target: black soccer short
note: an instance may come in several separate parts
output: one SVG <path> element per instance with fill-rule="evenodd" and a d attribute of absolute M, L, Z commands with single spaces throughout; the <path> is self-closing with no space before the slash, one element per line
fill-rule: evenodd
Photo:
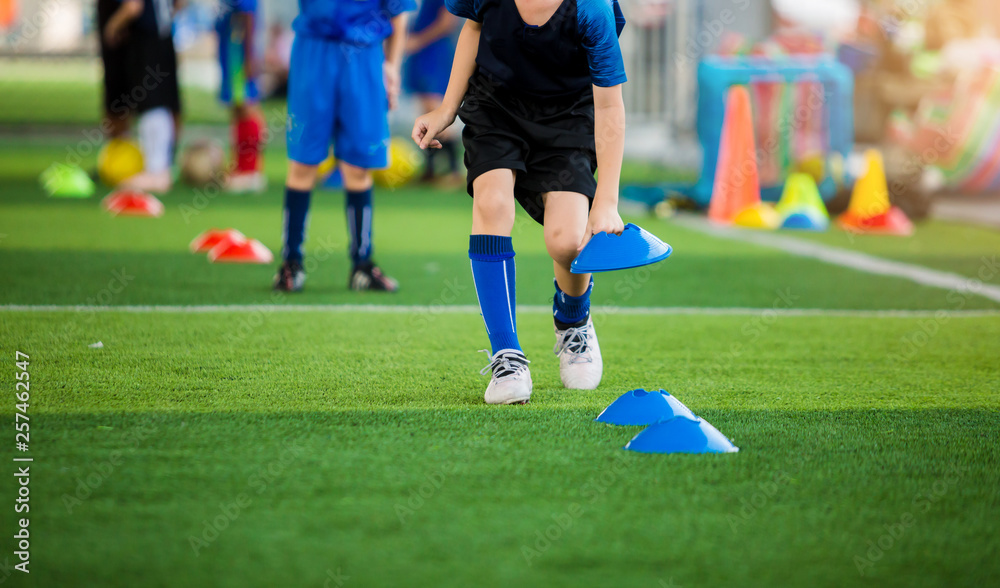
<path fill-rule="evenodd" d="M 141 33 L 137 31 L 129 42 L 129 51 L 128 64 L 130 88 L 130 97 L 136 112 L 141 113 L 157 108 L 166 108 L 175 113 L 180 113 L 181 109 L 178 76 L 178 68 L 176 54 L 171 36 L 161 37 L 153 33 Z"/>
<path fill-rule="evenodd" d="M 469 87 L 458 113 L 465 125 L 463 136 L 468 194 L 473 196 L 473 182 L 479 175 L 495 169 L 516 169 L 515 197 L 528 214 L 540 224 L 544 221 L 543 193 L 555 191 L 568 191 L 584 194 L 592 203 L 596 190 L 595 172 L 597 167 L 594 132 L 594 108 L 592 88 L 570 97 L 554 98 L 535 98 L 517 95 L 492 82 L 489 75 L 479 70 L 469 79 Z"/>
<path fill-rule="evenodd" d="M 98 0 L 97 6 L 98 34 L 100 50 L 104 72 L 103 83 L 103 93 L 104 109 L 106 113 L 128 116 L 127 108 L 122 102 L 122 97 L 128 95 L 130 88 L 128 72 L 128 52 L 124 45 L 112 47 L 107 44 L 104 35 L 105 28 L 112 15 L 121 5 L 120 0 Z M 112 107 L 116 108 L 121 112 L 113 112 Z"/>
<path fill-rule="evenodd" d="M 181 104 L 177 71 L 178 67 L 172 36 L 159 36 L 155 32 L 143 30 L 135 23 L 130 26 L 120 44 L 114 47 L 108 46 L 104 38 L 104 31 L 111 16 L 121 5 L 120 0 L 98 0 L 98 21 L 101 55 L 104 68 L 104 109 L 108 115 L 124 118 L 156 108 L 164 107 L 175 113 L 181 113 Z"/>

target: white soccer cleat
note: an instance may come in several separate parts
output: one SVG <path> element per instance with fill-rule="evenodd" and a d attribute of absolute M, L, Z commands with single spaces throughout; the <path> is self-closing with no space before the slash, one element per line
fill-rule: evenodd
<path fill-rule="evenodd" d="M 566 388 L 591 390 L 597 388 L 601 381 L 603 372 L 603 361 L 592 319 L 588 317 L 587 323 L 579 327 L 573 327 L 563 330 L 555 329 L 556 341 L 554 352 L 560 359 L 560 374 L 563 384 Z"/>
<path fill-rule="evenodd" d="M 533 386 L 528 366 L 529 362 L 521 351 L 513 349 L 502 349 L 492 356 L 490 364 L 481 370 L 481 375 L 492 371 L 492 377 L 485 393 L 485 403 L 490 404 L 523 404 L 529 401 Z"/>

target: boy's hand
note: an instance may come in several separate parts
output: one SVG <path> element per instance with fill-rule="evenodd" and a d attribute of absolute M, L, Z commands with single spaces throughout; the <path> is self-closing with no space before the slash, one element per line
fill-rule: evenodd
<path fill-rule="evenodd" d="M 398 99 L 400 92 L 401 81 L 400 66 L 387 61 L 383 65 L 383 70 L 385 86 L 388 100 L 389 109 L 394 110 L 398 104 Z"/>
<path fill-rule="evenodd" d="M 415 122 L 411 136 L 415 143 L 422 149 L 433 148 L 437 149 L 442 147 L 441 143 L 435 137 L 447 128 L 454 122 L 455 114 L 444 111 L 442 108 L 438 108 L 417 118 Z"/>
<path fill-rule="evenodd" d="M 577 250 L 581 252 L 591 238 L 598 233 L 605 232 L 609 234 L 621 235 L 624 229 L 624 224 L 619 214 L 615 205 L 608 205 L 595 199 L 589 215 L 587 229 L 585 234 Z"/>

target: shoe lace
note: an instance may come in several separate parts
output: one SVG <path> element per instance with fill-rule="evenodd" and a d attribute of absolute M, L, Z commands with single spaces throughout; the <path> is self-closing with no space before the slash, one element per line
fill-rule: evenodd
<path fill-rule="evenodd" d="M 484 375 L 491 372 L 497 380 L 505 379 L 518 374 L 527 369 L 527 365 L 531 362 L 522 355 L 512 352 L 506 352 L 493 357 L 491 363 L 482 369 L 479 374 Z M 489 350 L 484 349 L 479 351 L 491 355 Z"/>
<path fill-rule="evenodd" d="M 554 348 L 554 352 L 558 357 L 567 352 L 571 353 L 574 357 L 571 359 L 571 363 L 576 363 L 579 361 L 590 362 L 594 361 L 587 352 L 589 351 L 588 340 L 590 325 L 589 323 L 579 327 L 571 327 L 563 331 L 557 343 Z"/>

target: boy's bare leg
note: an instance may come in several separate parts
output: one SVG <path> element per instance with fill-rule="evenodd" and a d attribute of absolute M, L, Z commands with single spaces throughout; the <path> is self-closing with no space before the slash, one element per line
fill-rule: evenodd
<path fill-rule="evenodd" d="M 590 294 L 591 274 L 574 274 L 570 270 L 588 226 L 589 204 L 586 196 L 572 192 L 550 192 L 545 195 L 544 235 L 547 249 L 554 262 L 554 271 L 558 288 L 554 297 L 554 315 L 556 344 L 554 350 L 560 361 L 560 376 L 565 387 L 573 389 L 594 389 L 599 385 L 603 372 L 603 361 L 590 314 Z"/>
<path fill-rule="evenodd" d="M 507 169 L 496 169 L 485 173 L 477 177 L 473 182 L 474 197 L 472 235 L 487 235 L 510 236 L 513 228 L 515 217 L 515 208 L 514 189 L 515 171 Z"/>
<path fill-rule="evenodd" d="M 289 160 L 286 181 L 286 186 L 295 190 L 306 191 L 311 191 L 315 184 L 318 165 L 309 165 Z"/>
<path fill-rule="evenodd" d="M 545 194 L 544 237 L 548 253 L 554 262 L 554 274 L 560 289 L 571 296 L 582 296 L 590 285 L 591 274 L 575 274 L 570 271 L 571 264 L 578 254 L 578 247 L 585 233 L 588 221 L 589 205 L 587 197 L 576 192 L 550 192 Z"/>
<path fill-rule="evenodd" d="M 345 162 L 340 162 L 339 166 L 343 179 L 344 188 L 349 191 L 360 191 L 367 190 L 373 186 L 373 178 L 370 170 L 352 165 Z"/>
<path fill-rule="evenodd" d="M 492 351 L 490 365 L 483 372 L 492 371 L 492 377 L 484 396 L 487 404 L 517 404 L 526 402 L 531 398 L 532 384 L 528 362 L 517 339 L 516 316 L 516 276 L 513 245 L 510 237 L 515 218 L 514 171 L 507 169 L 497 169 L 482 174 L 473 181 L 474 200 L 472 234 L 470 238 L 469 255 L 480 308 L 490 341 Z"/>

